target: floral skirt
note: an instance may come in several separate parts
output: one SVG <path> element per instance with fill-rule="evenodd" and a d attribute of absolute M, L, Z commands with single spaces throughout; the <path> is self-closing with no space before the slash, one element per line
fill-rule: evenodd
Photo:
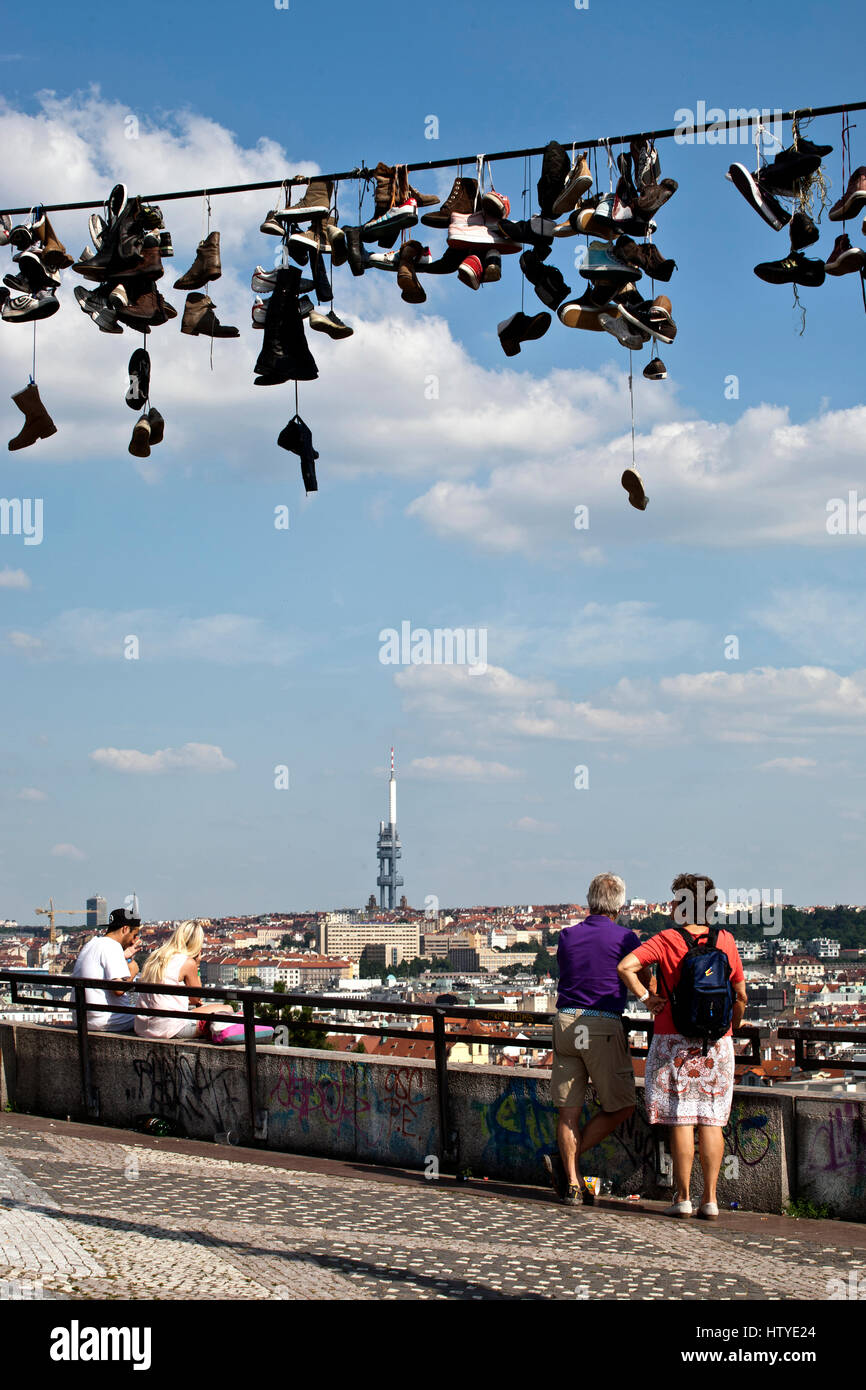
<path fill-rule="evenodd" d="M 726 1126 L 729 1118 L 734 1084 L 734 1054 L 732 1037 L 724 1037 L 709 1047 L 705 1057 L 702 1052 L 702 1044 L 677 1034 L 654 1035 L 647 1058 L 645 1076 L 645 1101 L 650 1124 Z"/>

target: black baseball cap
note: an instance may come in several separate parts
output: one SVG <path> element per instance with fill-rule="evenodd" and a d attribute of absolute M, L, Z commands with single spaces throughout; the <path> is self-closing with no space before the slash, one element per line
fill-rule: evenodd
<path fill-rule="evenodd" d="M 118 908 L 111 911 L 109 921 L 109 930 L 114 931 L 122 927 L 140 927 L 141 923 L 140 918 L 134 916 L 130 910 L 126 908 Z"/>

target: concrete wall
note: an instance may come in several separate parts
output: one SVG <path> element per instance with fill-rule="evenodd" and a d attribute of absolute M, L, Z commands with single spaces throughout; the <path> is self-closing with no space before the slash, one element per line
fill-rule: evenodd
<path fill-rule="evenodd" d="M 255 1125 L 258 1138 L 271 1149 L 424 1168 L 429 1156 L 441 1155 L 434 1063 L 422 1061 L 405 1062 L 334 1052 L 259 1048 Z M 737 1088 L 726 1138 L 719 1201 L 758 1211 L 780 1211 L 794 1195 L 826 1203 L 838 1217 L 866 1220 L 866 1106 L 836 1097 L 798 1097 L 775 1089 Z M 132 1126 L 140 1116 L 163 1115 L 186 1137 L 224 1142 L 251 1142 L 243 1051 L 196 1043 L 160 1043 L 127 1036 L 91 1036 L 92 1079 L 101 1122 L 121 1127 Z M 542 1155 L 554 1147 L 556 1114 L 550 1103 L 549 1071 L 473 1066 L 449 1068 L 452 1130 L 457 1134 L 457 1163 L 472 1174 L 529 1183 L 544 1182 Z M 0 1024 L 0 1103 L 12 1102 L 21 1110 L 57 1117 L 84 1118 L 75 1032 L 26 1024 Z M 664 1132 L 647 1125 L 640 1082 L 636 1115 L 584 1160 L 584 1171 L 609 1179 L 616 1194 L 668 1197 L 671 1189 L 659 1183 Z M 701 1193 L 698 1169 L 692 1197 Z"/>

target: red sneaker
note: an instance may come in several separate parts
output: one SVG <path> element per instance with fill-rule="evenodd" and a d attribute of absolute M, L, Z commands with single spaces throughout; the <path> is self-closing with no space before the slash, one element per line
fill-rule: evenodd
<path fill-rule="evenodd" d="M 510 217 L 511 206 L 509 196 L 500 194 L 493 189 L 481 195 L 481 207 L 485 214 L 493 220 Z"/>
<path fill-rule="evenodd" d="M 458 276 L 462 282 L 474 290 L 478 289 L 482 281 L 484 270 L 481 260 L 477 255 L 469 254 L 458 267 Z"/>

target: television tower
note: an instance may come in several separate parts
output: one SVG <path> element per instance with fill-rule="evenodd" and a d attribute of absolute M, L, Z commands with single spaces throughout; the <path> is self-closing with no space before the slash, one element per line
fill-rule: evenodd
<path fill-rule="evenodd" d="M 397 833 L 396 812 L 396 780 L 394 766 L 394 750 L 392 746 L 391 753 L 389 788 L 389 822 L 381 821 L 377 845 L 377 853 L 379 868 L 377 883 L 379 889 L 380 909 L 394 909 L 396 905 L 396 889 L 403 886 L 404 881 L 397 871 L 397 861 L 402 855 L 402 851 Z"/>

